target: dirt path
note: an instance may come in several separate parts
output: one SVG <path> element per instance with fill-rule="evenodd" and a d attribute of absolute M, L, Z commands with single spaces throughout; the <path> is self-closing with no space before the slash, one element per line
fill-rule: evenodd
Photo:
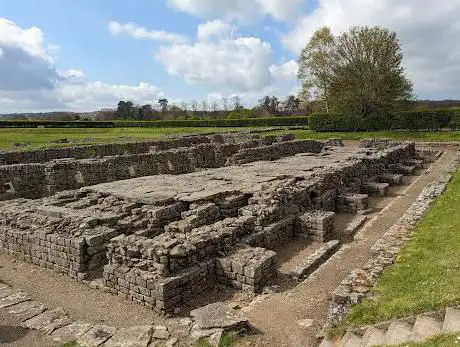
<path fill-rule="evenodd" d="M 274 294 L 263 300 L 256 301 L 244 310 L 254 327 L 263 334 L 254 338 L 255 346 L 283 346 L 296 347 L 315 346 L 317 336 L 326 318 L 329 305 L 328 301 L 332 292 L 352 269 L 363 266 L 370 257 L 370 248 L 403 214 L 406 210 L 418 196 L 425 186 L 435 180 L 454 158 L 457 151 L 447 148 L 445 154 L 425 173 L 413 180 L 412 184 L 398 193 L 402 193 L 389 204 L 382 213 L 377 213 L 375 217 L 367 223 L 361 237 L 357 241 L 347 244 L 315 273 L 295 288 L 286 292 Z M 298 321 L 311 319 L 312 325 L 301 326 Z M 377 207 L 385 207 L 381 205 L 389 202 L 387 198 L 377 202 Z"/>
<path fill-rule="evenodd" d="M 34 300 L 42 302 L 50 308 L 62 307 L 71 317 L 93 323 L 104 323 L 118 328 L 156 323 L 161 323 L 160 319 L 151 310 L 100 290 L 93 289 L 66 276 L 62 276 L 51 271 L 17 260 L 5 254 L 0 253 L 0 279 L 10 286 L 23 290 L 32 296 Z"/>

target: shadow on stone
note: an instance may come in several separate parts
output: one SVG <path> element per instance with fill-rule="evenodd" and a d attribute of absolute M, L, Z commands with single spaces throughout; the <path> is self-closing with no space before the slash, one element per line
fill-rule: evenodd
<path fill-rule="evenodd" d="M 7 343 L 11 343 L 20 340 L 24 337 L 29 333 L 29 330 L 21 327 L 7 326 L 0 325 L 0 344 Z"/>

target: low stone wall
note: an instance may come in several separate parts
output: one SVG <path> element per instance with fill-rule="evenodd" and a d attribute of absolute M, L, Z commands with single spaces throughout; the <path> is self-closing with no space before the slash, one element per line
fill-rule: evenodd
<path fill-rule="evenodd" d="M 97 234 L 85 237 L 74 237 L 67 234 L 46 234 L 46 232 L 31 233 L 23 230 L 9 228 L 0 232 L 0 250 L 5 252 L 21 260 L 68 275 L 70 277 L 81 280 L 99 277 L 102 271 L 103 266 L 107 263 L 106 256 L 106 243 L 117 233 L 112 230 L 102 228 L 94 230 Z"/>
<path fill-rule="evenodd" d="M 217 258 L 216 264 L 217 272 L 217 278 L 218 282 L 237 289 L 252 293 L 257 293 L 261 292 L 264 284 L 276 275 L 277 256 L 275 252 L 262 248 L 244 248 L 234 252 L 232 255 L 224 258 Z"/>
<path fill-rule="evenodd" d="M 16 200 L 10 203 L 0 203 L 0 234 L 4 239 L 0 247 L 27 261 L 33 262 L 29 250 L 42 233 L 46 234 L 45 239 L 68 240 L 63 243 L 78 243 L 77 269 L 65 258 L 65 254 L 75 252 L 68 248 L 58 248 L 58 254 L 49 252 L 57 247 L 50 241 L 40 253 L 57 270 L 82 280 L 100 275 L 104 265 L 104 285 L 112 292 L 161 311 L 171 311 L 218 281 L 234 287 L 256 292 L 274 275 L 276 262 L 274 251 L 300 233 L 313 240 L 328 241 L 333 230 L 333 211 L 344 205 L 354 212 L 366 206 L 367 195 L 357 195 L 369 181 L 385 173 L 393 174 L 390 167 L 400 163 L 404 164 L 416 155 L 413 142 L 378 150 L 374 149 L 353 150 L 332 148 L 318 154 L 312 154 L 272 163 L 259 163 L 242 167 L 230 167 L 185 175 L 182 180 L 196 182 L 197 187 L 182 186 L 175 176 L 152 177 L 153 183 L 138 191 L 139 196 L 123 193 L 124 189 L 117 190 L 115 184 L 62 192 L 50 197 L 37 200 Z M 178 185 L 171 191 L 155 190 L 155 184 L 163 185 L 169 178 Z M 131 181 L 133 189 L 138 189 L 143 180 Z M 232 181 L 232 174 L 240 175 Z M 321 160 L 330 156 L 329 162 Z"/>
<path fill-rule="evenodd" d="M 279 159 L 283 157 L 290 156 L 300 153 L 319 153 L 325 145 L 320 142 L 308 140 L 298 140 L 296 141 L 292 141 L 272 144 L 267 146 L 253 148 L 243 149 L 238 152 L 228 159 L 227 165 L 242 164 L 257 161 L 270 161 Z"/>
<path fill-rule="evenodd" d="M 150 271 L 146 271 L 136 268 L 132 268 L 115 264 L 106 265 L 104 268 L 104 283 L 110 292 L 142 305 L 146 306 L 161 312 L 170 312 L 194 296 L 204 291 L 216 283 L 215 276 L 215 261 L 212 260 L 200 263 L 195 266 L 173 276 L 166 278 L 161 278 L 156 274 Z"/>
<path fill-rule="evenodd" d="M 199 168 L 215 168 L 224 166 L 232 162 L 234 157 L 251 150 L 253 154 L 246 162 L 257 160 L 264 158 L 265 153 L 272 153 L 270 159 L 288 156 L 296 153 L 309 152 L 316 153 L 320 151 L 323 145 L 319 142 L 307 140 L 302 141 L 282 142 L 271 145 L 272 141 L 284 141 L 287 137 L 281 137 L 247 142 L 242 144 L 214 143 L 199 144 L 195 146 L 186 148 L 180 148 L 157 152 L 132 155 L 108 156 L 101 159 L 60 159 L 41 164 L 29 164 L 7 165 L 0 166 L 0 194 L 10 191 L 9 195 L 4 195 L 4 199 L 13 197 L 36 198 L 52 195 L 60 191 L 74 189 L 101 183 L 152 175 L 165 174 L 180 174 L 192 172 Z"/>
<path fill-rule="evenodd" d="M 458 153 L 456 159 L 452 162 L 450 166 L 435 182 L 424 188 L 416 200 L 396 223 L 376 242 L 372 248 L 372 258 L 361 268 L 352 270 L 349 274 L 333 292 L 326 327 L 329 328 L 335 325 L 344 318 L 349 307 L 360 302 L 371 293 L 372 287 L 376 284 L 378 279 L 385 268 L 393 264 L 398 256 L 400 250 L 407 241 L 419 220 L 421 219 L 433 201 L 444 192 L 456 169 L 460 160 L 460 156 Z M 436 155 L 432 152 L 425 154 L 432 158 Z"/>
<path fill-rule="evenodd" d="M 326 242 L 330 240 L 334 231 L 334 220 L 335 212 L 325 211 L 311 211 L 298 216 L 297 221 L 297 233 L 315 241 Z"/>
<path fill-rule="evenodd" d="M 56 148 L 45 149 L 21 152 L 0 152 L 0 165 L 24 164 L 29 163 L 43 163 L 58 159 L 70 158 L 77 159 L 99 158 L 109 156 L 115 156 L 133 154 L 143 154 L 158 151 L 162 151 L 182 147 L 189 147 L 200 144 L 207 143 L 235 143 L 249 141 L 255 138 L 252 134 L 242 132 L 232 134 L 200 135 L 186 136 L 164 140 L 146 141 L 142 141 L 126 143 L 114 143 L 94 145 Z"/>

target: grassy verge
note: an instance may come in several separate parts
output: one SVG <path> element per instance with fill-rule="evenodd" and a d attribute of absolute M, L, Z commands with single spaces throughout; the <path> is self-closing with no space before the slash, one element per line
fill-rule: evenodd
<path fill-rule="evenodd" d="M 75 341 L 72 341 L 68 342 L 60 346 L 61 347 L 82 347 Z"/>
<path fill-rule="evenodd" d="M 25 129 L 0 129 L 0 149 L 5 150 L 26 150 L 43 148 L 84 145 L 92 144 L 116 142 L 128 142 L 159 138 L 163 136 L 171 135 L 194 134 L 217 132 L 237 131 L 243 129 L 252 129 L 250 128 L 99 128 L 95 129 L 61 128 L 29 128 Z M 66 139 L 71 143 L 61 144 L 54 143 L 52 142 L 60 139 Z M 27 145 L 15 147 L 16 143 Z"/>
<path fill-rule="evenodd" d="M 219 347 L 237 347 L 239 339 L 238 336 L 232 333 L 223 333 L 219 345 Z M 212 346 L 205 338 L 201 338 L 196 341 L 196 342 L 194 346 L 197 347 L 212 347 Z"/>
<path fill-rule="evenodd" d="M 458 171 L 444 194 L 434 202 L 424 218 L 418 225 L 413 236 L 401 251 L 396 264 L 386 269 L 383 273 L 375 289 L 373 298 L 367 299 L 351 308 L 343 324 L 339 329 L 344 329 L 348 327 L 365 325 L 431 310 L 454 304 L 460 303 L 460 232 L 460 215 L 458 211 L 460 204 L 460 171 Z"/>
<path fill-rule="evenodd" d="M 185 128 L 94 128 L 90 129 L 66 128 L 52 128 L 0 129 L 0 150 L 28 150 L 40 148 L 60 147 L 72 145 L 73 146 L 93 144 L 115 142 L 123 142 L 136 141 L 159 138 L 163 136 L 172 135 L 195 134 L 217 132 L 239 131 L 253 129 L 262 129 L 257 127 L 223 128 Z M 298 139 L 320 139 L 338 138 L 346 140 L 358 140 L 370 138 L 389 138 L 397 140 L 436 141 L 460 141 L 460 132 L 455 131 L 451 132 L 349 132 L 332 132 L 318 133 L 308 130 L 284 130 L 268 133 L 264 133 L 264 135 L 272 134 L 274 135 L 288 132 L 295 134 Z M 66 139 L 71 143 L 60 144 L 52 142 L 61 139 Z M 15 144 L 24 144 L 27 146 L 15 146 Z"/>
<path fill-rule="evenodd" d="M 401 347 L 441 347 L 439 346 L 445 347 L 458 346 L 460 343 L 460 336 L 456 335 L 442 335 L 431 338 L 424 342 L 420 343 L 406 343 L 398 346 Z"/>
<path fill-rule="evenodd" d="M 298 139 L 317 139 L 319 140 L 324 139 L 337 138 L 345 140 L 359 140 L 373 138 L 385 138 L 404 141 L 416 141 L 437 142 L 460 141 L 460 132 L 458 131 L 446 132 L 448 131 L 440 132 L 411 132 L 405 131 L 383 132 L 315 132 L 308 130 L 293 130 L 288 132 L 295 134 Z M 279 133 L 278 131 L 273 133 Z"/>

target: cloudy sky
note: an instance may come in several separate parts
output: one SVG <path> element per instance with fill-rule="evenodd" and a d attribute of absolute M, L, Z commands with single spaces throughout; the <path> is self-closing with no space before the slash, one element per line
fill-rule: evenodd
<path fill-rule="evenodd" d="M 354 25 L 380 25 L 389 27 L 397 32 L 402 42 L 408 75 L 414 81 L 417 97 L 430 99 L 460 98 L 460 0 L 168 0 L 0 0 L 0 113 L 13 112 L 59 110 L 90 111 L 113 106 L 121 99 L 131 100 L 137 103 L 153 103 L 162 96 L 176 102 L 195 100 L 211 100 L 226 96 L 239 95 L 248 107 L 263 95 L 283 96 L 295 92 L 297 85 L 295 78 L 298 54 L 315 29 L 323 25 L 329 25 L 336 34 Z"/>

